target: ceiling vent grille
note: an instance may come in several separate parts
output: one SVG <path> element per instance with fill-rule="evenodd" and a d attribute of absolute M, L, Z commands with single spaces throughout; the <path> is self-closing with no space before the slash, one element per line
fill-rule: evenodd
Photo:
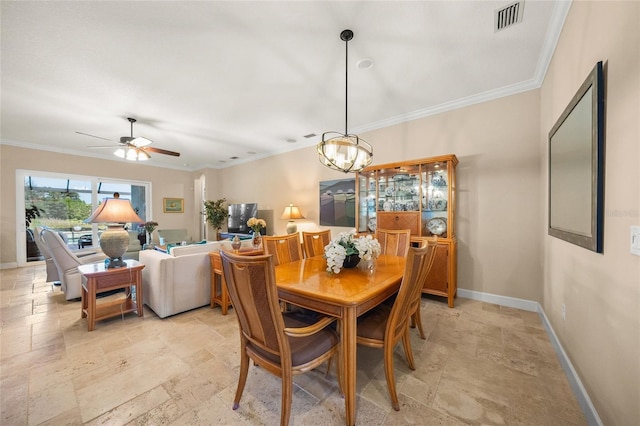
<path fill-rule="evenodd" d="M 524 7 L 524 1 L 520 1 L 508 5 L 502 8 L 495 11 L 495 32 L 499 31 L 509 27 L 515 24 L 522 22 L 522 19 Z"/>

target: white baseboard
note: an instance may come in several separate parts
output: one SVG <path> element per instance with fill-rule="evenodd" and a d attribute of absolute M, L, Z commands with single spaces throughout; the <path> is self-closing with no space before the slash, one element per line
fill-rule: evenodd
<path fill-rule="evenodd" d="M 527 300 L 480 292 L 458 288 L 457 291 L 457 295 L 461 297 L 495 304 L 502 306 L 510 307 L 535 312 L 539 312 L 540 307 L 539 303 Z"/>
<path fill-rule="evenodd" d="M 565 374 L 589 425 L 594 426 L 602 426 L 603 424 L 576 371 L 556 335 L 541 305 L 537 302 L 487 293 L 480 292 L 458 288 L 457 295 L 461 297 L 529 311 L 537 312 L 545 329 L 562 367 Z"/>
<path fill-rule="evenodd" d="M 17 262 L 11 262 L 9 263 L 1 263 L 0 265 L 0 269 L 13 269 L 18 267 Z"/>

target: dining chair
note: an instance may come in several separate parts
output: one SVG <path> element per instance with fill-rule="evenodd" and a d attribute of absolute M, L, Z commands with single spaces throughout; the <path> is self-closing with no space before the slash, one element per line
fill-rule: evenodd
<path fill-rule="evenodd" d="M 421 291 L 416 294 L 416 298 L 413 304 L 414 306 L 412 309 L 413 313 L 411 317 L 411 327 L 417 327 L 420 336 L 422 340 L 426 340 L 426 336 L 423 327 L 421 317 L 421 301 L 422 293 Z M 429 243 L 433 243 L 436 247 L 434 250 L 434 259 L 437 248 L 438 235 L 432 237 L 422 237 L 419 243 L 419 247 L 426 247 Z M 426 281 L 426 275 L 425 278 Z"/>
<path fill-rule="evenodd" d="M 393 409 L 399 412 L 399 403 L 396 390 L 393 363 L 393 355 L 395 346 L 402 341 L 408 364 L 411 369 L 416 370 L 409 335 L 409 324 L 425 279 L 434 262 L 436 247 L 436 242 L 432 240 L 422 247 L 410 247 L 407 257 L 403 279 L 395 301 L 391 307 L 384 303 L 371 310 L 358 319 L 357 330 L 357 343 L 366 347 L 383 348 L 385 375 Z"/>
<path fill-rule="evenodd" d="M 314 369 L 338 353 L 339 337 L 329 325 L 336 319 L 322 316 L 313 324 L 294 314 L 281 312 L 275 278 L 273 255 L 248 256 L 237 255 L 224 251 L 220 251 L 222 266 L 230 297 L 234 307 L 240 328 L 241 357 L 240 372 L 237 389 L 233 405 L 234 411 L 238 408 L 247 378 L 250 360 L 265 370 L 281 378 L 282 384 L 281 407 L 281 425 L 288 425 L 290 416 L 293 387 L 292 377 Z"/>
<path fill-rule="evenodd" d="M 331 230 L 322 230 L 324 231 L 312 232 L 302 231 L 304 254 L 306 258 L 324 254 L 324 248 L 330 243 L 331 239 Z"/>
<path fill-rule="evenodd" d="M 411 231 L 409 229 L 403 230 L 376 229 L 376 238 L 381 246 L 381 254 L 392 254 L 398 256 L 406 257 L 410 246 Z"/>
<path fill-rule="evenodd" d="M 300 260 L 303 258 L 302 249 L 299 239 L 299 233 L 280 236 L 262 236 L 264 254 L 272 254 L 274 258 L 273 257 L 274 266 L 293 261 Z"/>

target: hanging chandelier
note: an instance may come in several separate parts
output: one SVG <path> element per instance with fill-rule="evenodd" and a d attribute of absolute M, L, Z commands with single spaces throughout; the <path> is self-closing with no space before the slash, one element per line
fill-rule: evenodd
<path fill-rule="evenodd" d="M 329 168 L 347 173 L 360 171 L 372 162 L 372 148 L 370 144 L 357 136 L 348 133 L 348 42 L 352 39 L 354 34 L 351 30 L 347 29 L 341 32 L 340 37 L 345 43 L 345 132 L 341 133 L 333 131 L 323 133 L 321 142 L 317 146 L 320 162 Z"/>

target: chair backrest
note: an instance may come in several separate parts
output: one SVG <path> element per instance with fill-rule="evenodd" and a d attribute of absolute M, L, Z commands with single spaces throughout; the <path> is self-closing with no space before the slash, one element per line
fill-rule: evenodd
<path fill-rule="evenodd" d="M 273 256 L 269 255 L 249 256 L 237 255 L 221 250 L 220 254 L 223 272 L 231 301 L 235 310 L 239 323 L 242 335 L 253 345 L 276 356 L 281 356 L 286 359 L 291 357 L 289 343 L 284 333 L 284 321 L 281 313 L 275 278 Z"/>
<path fill-rule="evenodd" d="M 43 256 L 45 260 L 52 258 L 51 252 L 46 244 L 42 238 L 42 232 L 45 228 L 41 226 L 35 226 L 34 233 L 34 239 L 37 246 Z"/>
<path fill-rule="evenodd" d="M 324 248 L 330 243 L 331 239 L 331 230 L 323 230 L 325 231 L 313 232 L 302 231 L 304 253 L 307 258 L 315 256 L 324 254 Z"/>
<path fill-rule="evenodd" d="M 302 249 L 299 239 L 298 233 L 281 236 L 263 236 L 262 238 L 264 254 L 273 254 L 273 262 L 275 266 L 293 261 L 300 260 L 303 258 Z"/>
<path fill-rule="evenodd" d="M 52 258 L 61 276 L 64 272 L 74 268 L 82 264 L 78 257 L 71 251 L 60 235 L 56 232 L 46 228 L 41 231 L 41 237 L 50 252 Z"/>
<path fill-rule="evenodd" d="M 424 282 L 434 262 L 437 245 L 437 239 L 432 239 L 420 248 L 411 247 L 407 256 L 404 275 L 400 288 L 388 319 L 385 334 L 385 340 L 390 339 L 394 342 L 400 339 L 407 328 L 407 324 L 416 308 L 416 303 L 419 303 L 419 299 Z"/>
<path fill-rule="evenodd" d="M 410 246 L 411 230 L 393 230 L 377 229 L 376 233 L 376 237 L 381 246 L 381 254 L 389 254 L 399 256 L 406 257 Z"/>

